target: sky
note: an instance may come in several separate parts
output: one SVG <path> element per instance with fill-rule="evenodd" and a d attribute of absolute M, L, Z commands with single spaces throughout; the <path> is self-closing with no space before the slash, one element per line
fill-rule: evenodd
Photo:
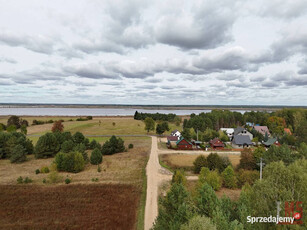
<path fill-rule="evenodd" d="M 162 0 L 92 0 L 88 1 L 74 0 L 26 0 L 0 0 L 0 103 L 48 103 L 107 104 L 210 105 L 293 105 L 307 106 L 307 0 L 237 0 L 204 0 L 198 1 Z"/>

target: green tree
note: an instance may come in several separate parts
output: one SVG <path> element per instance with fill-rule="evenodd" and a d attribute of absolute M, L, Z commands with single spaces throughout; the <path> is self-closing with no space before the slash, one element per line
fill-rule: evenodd
<path fill-rule="evenodd" d="M 61 146 L 61 151 L 65 153 L 67 153 L 73 150 L 75 146 L 74 142 L 72 140 L 68 140 L 64 142 L 63 143 Z"/>
<path fill-rule="evenodd" d="M 206 178 L 205 177 L 205 182 L 209 184 L 215 191 L 218 191 L 222 186 L 222 179 L 217 170 L 213 170 L 215 171 L 210 171 Z"/>
<path fill-rule="evenodd" d="M 253 170 L 257 168 L 256 160 L 251 149 L 245 148 L 241 153 L 240 160 L 240 164 L 239 162 L 238 168 L 240 168 L 248 170 Z"/>
<path fill-rule="evenodd" d="M 181 226 L 180 230 L 216 230 L 216 227 L 212 222 L 210 218 L 203 216 L 197 215 L 190 219 L 188 223 Z"/>
<path fill-rule="evenodd" d="M 207 160 L 205 156 L 203 155 L 198 156 L 194 161 L 193 164 L 194 165 L 193 169 L 194 173 L 198 173 L 200 172 L 202 167 L 207 167 L 208 163 L 207 165 Z"/>
<path fill-rule="evenodd" d="M 153 229 L 157 230 L 180 229 L 181 225 L 187 223 L 192 216 L 193 215 L 191 206 L 190 204 L 189 195 L 182 184 L 174 183 L 165 198 L 161 199 L 160 202 L 158 216 L 154 224 Z"/>
<path fill-rule="evenodd" d="M 115 153 L 123 152 L 125 149 L 124 142 L 121 138 L 117 138 L 114 136 L 113 136 L 103 144 L 102 149 L 102 154 L 105 155 L 111 155 Z"/>
<path fill-rule="evenodd" d="M 147 132 L 148 134 L 149 132 L 150 131 L 154 131 L 155 129 L 155 121 L 150 117 L 146 117 L 144 121 L 145 125 L 145 129 Z"/>
<path fill-rule="evenodd" d="M 198 188 L 196 200 L 196 203 L 197 211 L 200 215 L 205 216 L 212 218 L 213 214 L 213 212 L 218 205 L 218 199 L 214 191 L 210 185 L 206 183 L 205 183 L 199 188 Z"/>
<path fill-rule="evenodd" d="M 190 141 L 192 137 L 191 132 L 189 128 L 184 128 L 182 132 L 181 133 L 182 137 L 188 141 Z"/>
<path fill-rule="evenodd" d="M 43 158 L 55 156 L 55 155 L 60 149 L 60 145 L 57 140 L 55 136 L 51 133 L 47 133 L 42 136 L 40 136 L 36 144 L 35 149 L 35 157 L 38 158 Z"/>
<path fill-rule="evenodd" d="M 21 121 L 22 121 L 20 117 L 13 115 L 14 116 L 10 116 L 7 122 L 7 127 L 14 125 L 16 128 L 17 129 L 19 129 L 21 126 Z"/>
<path fill-rule="evenodd" d="M 98 165 L 98 164 L 102 163 L 103 157 L 102 159 L 102 154 L 100 150 L 101 149 L 96 148 L 92 151 L 90 159 L 90 163 L 94 165 Z"/>
<path fill-rule="evenodd" d="M 218 172 L 222 172 L 224 169 L 224 163 L 222 158 L 216 153 L 210 153 L 207 158 L 207 166 L 210 170 L 214 170 L 216 169 L 220 171 Z"/>
<path fill-rule="evenodd" d="M 183 171 L 181 170 L 175 170 L 175 171 L 172 177 L 172 183 L 176 183 L 186 185 L 186 178 Z"/>
<path fill-rule="evenodd" d="M 223 171 L 222 176 L 224 184 L 224 185 L 226 188 L 230 188 L 232 189 L 237 187 L 237 179 L 234 171 L 232 167 L 233 166 L 229 166 Z"/>
<path fill-rule="evenodd" d="M 84 135 L 80 132 L 76 132 L 72 137 L 74 142 L 78 144 L 82 143 L 86 140 L 85 139 Z"/>
<path fill-rule="evenodd" d="M 27 134 L 27 126 L 26 125 L 22 125 L 21 128 L 21 133 L 25 134 L 26 136 Z"/>
<path fill-rule="evenodd" d="M 19 163 L 23 162 L 27 160 L 26 155 L 26 150 L 22 145 L 18 144 L 19 145 L 14 146 L 10 155 L 10 162 L 13 163 Z"/>
<path fill-rule="evenodd" d="M 15 125 L 11 125 L 7 127 L 7 132 L 11 133 L 16 132 L 16 126 Z"/>

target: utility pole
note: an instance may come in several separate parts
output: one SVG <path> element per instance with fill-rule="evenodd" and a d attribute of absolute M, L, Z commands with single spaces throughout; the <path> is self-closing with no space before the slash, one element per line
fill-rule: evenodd
<path fill-rule="evenodd" d="M 266 164 L 262 162 L 263 158 L 260 158 L 260 163 L 257 164 L 260 165 L 260 180 L 262 180 L 262 174 L 263 166 Z"/>
<path fill-rule="evenodd" d="M 198 128 L 197 130 L 197 142 L 198 140 Z"/>
<path fill-rule="evenodd" d="M 280 201 L 276 201 L 277 207 L 277 220 L 278 222 L 280 211 L 281 211 L 280 204 L 281 202 Z"/>

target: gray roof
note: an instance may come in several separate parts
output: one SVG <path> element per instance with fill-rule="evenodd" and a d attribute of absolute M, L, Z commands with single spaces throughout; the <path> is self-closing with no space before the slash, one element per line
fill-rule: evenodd
<path fill-rule="evenodd" d="M 241 132 L 245 130 L 243 127 L 238 127 L 234 129 L 234 135 L 236 135 Z"/>
<path fill-rule="evenodd" d="M 244 145 L 244 144 L 248 145 L 252 145 L 252 143 L 249 137 L 250 136 L 242 135 L 235 135 L 232 141 L 235 144 L 240 145 Z"/>
<path fill-rule="evenodd" d="M 274 144 L 277 140 L 277 138 L 272 138 L 268 139 L 268 141 L 262 143 L 266 146 L 269 146 Z"/>

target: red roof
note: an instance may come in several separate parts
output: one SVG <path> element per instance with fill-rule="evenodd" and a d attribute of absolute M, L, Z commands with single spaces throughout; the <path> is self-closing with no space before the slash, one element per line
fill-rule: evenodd
<path fill-rule="evenodd" d="M 212 141 L 211 139 L 209 143 L 214 146 L 217 147 L 224 147 L 224 143 L 218 138 L 214 138 Z"/>
<path fill-rule="evenodd" d="M 292 135 L 292 133 L 290 129 L 288 128 L 284 128 L 284 132 L 290 135 Z"/>
<path fill-rule="evenodd" d="M 267 126 L 254 126 L 254 129 L 260 133 L 264 136 L 266 132 L 269 136 L 270 134 L 269 130 Z"/>
<path fill-rule="evenodd" d="M 178 141 L 178 137 L 176 136 L 167 136 L 167 140 L 170 141 Z"/>

